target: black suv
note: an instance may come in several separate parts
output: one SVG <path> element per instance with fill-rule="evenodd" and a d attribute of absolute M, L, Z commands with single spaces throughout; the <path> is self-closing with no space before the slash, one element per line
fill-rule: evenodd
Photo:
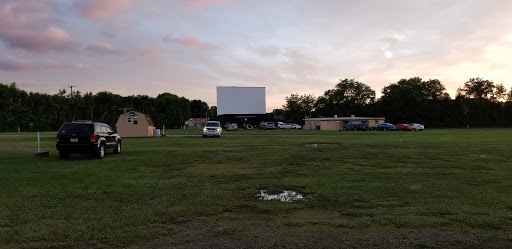
<path fill-rule="evenodd" d="M 56 141 L 56 147 L 59 152 L 60 158 L 68 158 L 71 153 L 77 153 L 84 154 L 91 153 L 96 155 L 96 157 L 100 159 L 104 157 L 106 150 L 113 150 L 114 154 L 119 154 L 121 151 L 121 137 L 110 128 L 107 124 L 85 120 L 80 120 L 76 121 L 68 122 L 62 125 L 57 134 Z"/>

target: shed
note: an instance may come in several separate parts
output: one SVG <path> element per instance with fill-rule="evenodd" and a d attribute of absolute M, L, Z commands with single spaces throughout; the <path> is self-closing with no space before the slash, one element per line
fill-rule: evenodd
<path fill-rule="evenodd" d="M 374 127 L 380 124 L 385 122 L 385 117 L 357 117 L 353 116 L 349 117 L 337 117 L 335 114 L 334 117 L 309 118 L 306 118 L 305 121 L 304 129 L 315 130 L 342 130 L 345 124 L 351 121 L 360 121 L 367 122 L 370 127 Z"/>
<path fill-rule="evenodd" d="M 122 137 L 153 137 L 153 126 L 154 124 L 150 116 L 141 112 L 130 111 L 120 115 L 118 120 L 116 126 L 118 134 Z"/>

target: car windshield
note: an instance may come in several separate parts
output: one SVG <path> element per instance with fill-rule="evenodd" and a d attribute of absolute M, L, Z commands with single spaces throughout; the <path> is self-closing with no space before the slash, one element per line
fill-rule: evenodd
<path fill-rule="evenodd" d="M 204 125 L 206 126 L 211 127 L 220 127 L 220 123 L 214 122 L 208 122 Z"/>
<path fill-rule="evenodd" d="M 70 123 L 68 124 L 64 124 L 60 129 L 58 132 L 58 134 L 92 134 L 93 132 L 93 124 L 92 124 Z"/>

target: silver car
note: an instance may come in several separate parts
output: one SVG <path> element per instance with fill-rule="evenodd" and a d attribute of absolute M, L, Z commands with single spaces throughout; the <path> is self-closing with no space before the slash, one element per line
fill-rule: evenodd
<path fill-rule="evenodd" d="M 299 125 L 295 123 L 291 123 L 293 124 L 288 124 L 290 125 L 290 129 L 301 129 L 303 128 Z"/>
<path fill-rule="evenodd" d="M 414 131 L 423 131 L 424 129 L 424 125 L 422 124 L 415 123 L 411 123 L 407 125 L 411 126 L 413 132 Z"/>

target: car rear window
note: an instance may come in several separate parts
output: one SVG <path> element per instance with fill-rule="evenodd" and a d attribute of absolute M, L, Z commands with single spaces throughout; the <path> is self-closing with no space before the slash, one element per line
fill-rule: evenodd
<path fill-rule="evenodd" d="M 214 122 L 208 122 L 204 125 L 206 126 L 213 127 L 220 127 L 220 123 Z"/>
<path fill-rule="evenodd" d="M 60 129 L 58 132 L 58 134 L 91 134 L 94 132 L 93 125 L 94 124 L 86 124 L 73 123 L 69 124 L 64 124 Z"/>

